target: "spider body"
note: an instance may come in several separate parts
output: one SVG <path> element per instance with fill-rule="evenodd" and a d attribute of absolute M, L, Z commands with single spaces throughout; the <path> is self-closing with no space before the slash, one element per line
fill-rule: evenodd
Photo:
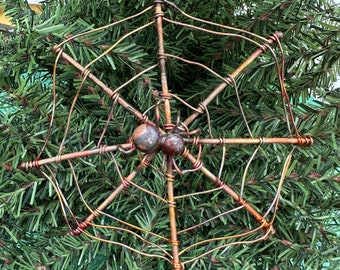
<path fill-rule="evenodd" d="M 157 127 L 149 124 L 142 124 L 137 126 L 134 131 L 132 135 L 132 139 L 137 149 L 143 152 L 148 153 L 155 151 L 160 149 L 165 154 L 172 157 L 179 155 L 183 153 L 185 147 L 183 138 L 179 134 L 175 133 L 168 133 L 161 135 L 161 134 Z"/>
<path fill-rule="evenodd" d="M 164 154 L 169 155 L 167 156 L 173 157 L 179 155 L 183 153 L 185 147 L 183 138 L 178 134 L 174 133 L 169 133 L 162 135 L 160 142 L 160 147 Z"/>
<path fill-rule="evenodd" d="M 134 131 L 132 135 L 132 139 L 135 145 L 140 151 L 144 152 L 149 153 L 157 149 L 158 148 L 161 135 L 157 128 L 156 127 L 149 124 L 140 124 Z"/>

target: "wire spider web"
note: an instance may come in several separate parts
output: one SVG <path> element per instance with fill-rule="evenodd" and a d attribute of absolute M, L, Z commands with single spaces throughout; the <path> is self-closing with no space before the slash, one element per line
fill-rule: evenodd
<path fill-rule="evenodd" d="M 284 65 L 283 52 L 279 40 L 282 34 L 278 32 L 266 38 L 245 31 L 199 19 L 187 14 L 170 1 L 155 1 L 152 5 L 137 14 L 111 24 L 70 37 L 52 49 L 56 56 L 53 78 L 53 111 L 47 136 L 44 145 L 34 161 L 25 162 L 20 167 L 24 169 L 37 168 L 51 184 L 57 193 L 63 214 L 72 236 L 83 235 L 96 240 L 116 245 L 142 256 L 168 261 L 174 270 L 185 269 L 203 258 L 221 256 L 231 246 L 254 243 L 265 239 L 275 231 L 273 225 L 275 219 L 282 187 L 296 146 L 308 146 L 312 144 L 312 138 L 300 135 L 296 127 L 287 92 L 284 85 Z M 257 135 L 248 122 L 238 90 L 237 79 L 248 66 L 266 52 L 273 56 L 282 100 L 282 109 L 289 136 L 264 138 Z M 241 65 L 228 75 L 218 73 L 204 64 L 167 52 L 163 23 L 205 32 L 215 36 L 240 38 L 254 44 L 255 50 Z M 98 62 L 107 61 L 114 67 L 111 53 L 119 53 L 120 47 L 132 36 L 152 26 L 156 26 L 158 48 L 156 61 L 145 68 L 139 62 L 135 62 L 134 72 L 129 80 L 112 89 L 100 79 L 101 75 L 95 67 Z M 280 162 L 275 197 L 261 207 L 252 195 L 248 203 L 248 196 L 251 192 L 251 170 L 256 158 L 265 151 L 265 145 L 283 145 L 292 145 L 291 150 Z M 112 104 L 100 131 L 87 131 L 100 133 L 96 146 L 72 143 L 77 128 L 71 126 L 72 119 L 81 111 L 80 99 L 97 96 L 96 88 L 103 90 L 101 102 L 109 100 Z M 168 84 L 170 74 L 168 61 L 201 69 L 219 82 L 199 103 L 183 98 L 176 90 L 170 91 Z M 211 125 L 210 106 L 228 86 L 233 89 L 239 112 L 239 121 L 243 121 L 247 137 L 220 137 Z M 66 67 L 68 73 L 76 72 L 78 76 L 76 92 L 72 99 L 66 123 L 62 123 L 64 134 L 56 155 L 46 158 L 42 158 L 53 135 L 58 109 L 57 73 L 66 71 L 61 67 Z M 94 33 L 114 28 L 130 20 L 135 20 L 153 11 L 154 15 L 149 22 L 133 29 L 118 37 L 114 44 L 98 46 L 102 51 L 88 63 L 80 63 L 75 60 L 80 52 L 74 49 L 76 42 L 85 45 Z M 91 202 L 84 199 L 89 197 L 87 188 L 94 184 L 81 177 L 87 173 L 99 178 L 95 163 L 105 164 L 107 169 L 112 171 L 112 177 L 104 185 L 112 184 L 111 191 L 100 195 L 93 194 Z M 248 160 L 246 166 L 235 175 L 236 180 L 226 179 L 227 173 L 234 165 L 228 165 L 227 152 L 239 150 L 230 148 L 235 145 L 240 146 L 254 145 L 245 152 Z M 135 130 L 126 130 L 129 139 L 115 138 L 109 131 L 112 122 L 119 126 L 124 121 L 136 121 Z M 190 24 L 168 18 L 163 11 L 164 4 L 185 18 L 197 24 Z M 150 90 L 143 96 L 134 96 L 131 88 L 140 86 Z M 68 203 L 68 196 L 78 196 L 82 206 L 73 206 Z M 71 171 L 71 178 L 64 180 L 58 169 Z M 245 219 L 234 221 L 233 214 L 241 210 Z M 176 111 L 177 107 L 186 108 L 189 113 L 186 117 Z M 140 207 L 129 209 L 130 201 L 140 201 Z M 65 195 L 65 183 L 71 183 L 74 188 Z M 205 123 L 205 130 L 199 129 L 197 122 L 201 118 Z M 214 155 L 214 162 L 206 162 L 204 155 Z M 77 219 L 79 208 L 89 214 Z M 226 229 L 222 234 L 213 228 L 224 225 Z M 274 43 L 279 48 L 280 60 L 272 47 Z M 214 202 L 215 208 L 206 207 L 206 201 Z M 145 100 L 151 100 L 152 105 L 143 106 Z M 84 96 L 84 89 L 94 95 Z M 123 90 L 131 94 L 125 99 Z M 158 84 L 152 81 L 157 74 Z M 190 215 L 190 223 L 184 216 Z M 241 223 L 239 228 L 232 225 Z M 103 144 L 112 140 L 113 144 Z"/>

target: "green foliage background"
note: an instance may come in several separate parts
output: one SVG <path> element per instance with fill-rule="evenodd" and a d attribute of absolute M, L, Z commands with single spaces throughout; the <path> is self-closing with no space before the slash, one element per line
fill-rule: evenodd
<path fill-rule="evenodd" d="M 216 1 L 176 1 L 176 5 L 188 13 L 201 18 L 247 30 L 266 37 L 276 31 L 285 33 L 282 42 L 286 59 L 285 81 L 301 134 L 314 136 L 315 144 L 310 148 L 297 149 L 281 195 L 280 205 L 275 224 L 276 233 L 267 240 L 256 244 L 235 246 L 196 262 L 188 269 L 336 269 L 340 266 L 339 243 L 339 176 L 339 127 L 340 89 L 332 87 L 340 66 L 340 8 L 329 1 Z M 0 85 L 1 89 L 0 132 L 0 265 L 2 269 L 171 269 L 167 262 L 140 256 L 123 248 L 92 240 L 84 236 L 74 237 L 69 235 L 56 195 L 48 181 L 36 170 L 24 171 L 17 169 L 21 162 L 35 159 L 44 142 L 52 110 L 51 77 L 55 57 L 51 51 L 52 47 L 62 41 L 66 35 L 74 35 L 131 15 L 152 4 L 152 1 L 118 1 L 53 0 L 44 2 L 42 15 L 34 13 L 24 1 L 4 1 L 4 5 L 15 26 L 13 32 L 0 33 Z M 269 54 L 264 54 L 247 69 L 237 80 L 244 109 L 254 136 L 288 136 L 287 128 L 282 118 L 283 114 L 273 61 Z M 255 48 L 253 44 L 238 39 L 217 37 L 166 24 L 164 28 L 167 52 L 203 63 L 223 74 L 231 73 Z M 120 44 L 111 55 L 94 65 L 92 72 L 113 89 L 123 83 L 141 69 L 156 61 L 157 45 L 155 28 L 149 27 Z M 87 83 L 76 106 L 67 140 L 65 153 L 95 147 L 113 102 L 91 83 Z M 268 208 L 275 194 L 282 163 L 291 148 L 282 146 L 265 146 L 252 164 L 248 180 L 254 180 L 246 188 L 246 198 L 260 211 Z M 169 232 L 166 206 L 161 206 L 151 197 L 132 189 L 126 191 L 107 209 L 108 213 L 165 235 Z M 74 166 L 86 200 L 93 208 L 110 194 L 119 181 L 111 156 L 103 155 L 74 161 Z M 170 60 L 167 65 L 170 89 L 196 106 L 219 82 L 201 69 Z M 68 114 L 74 94 L 81 81 L 72 67 L 58 64 L 56 117 L 49 143 L 41 158 L 57 155 Z M 249 137 L 242 122 L 233 89 L 227 88 L 209 107 L 213 135 L 217 137 Z M 66 46 L 69 53 L 82 64 L 86 64 L 103 50 L 102 45 L 112 44 L 119 36 L 151 20 L 152 12 L 116 27 L 104 30 Z M 235 206 L 231 200 L 220 195 L 212 197 L 202 197 L 198 202 L 192 199 L 176 206 L 186 210 L 179 214 L 178 225 L 188 228 L 203 215 L 210 217 Z M 206 229 L 199 230 L 196 235 L 180 240 L 186 245 L 207 237 L 240 233 L 245 228 L 254 228 L 256 224 L 243 210 Z M 151 71 L 148 75 L 151 81 L 147 86 L 140 79 L 120 93 L 125 99 L 142 112 L 153 104 L 153 89 L 159 89 L 158 73 Z M 255 147 L 229 147 L 223 174 L 229 185 L 238 190 L 243 170 Z M 88 213 L 76 193 L 73 178 L 67 164 L 50 165 L 72 209 L 81 221 Z M 103 143 L 112 144 L 126 142 L 137 123 L 136 119 L 117 106 Z M 199 172 L 175 178 L 177 194 L 203 190 L 212 186 Z M 135 179 L 145 187 L 165 196 L 165 184 L 160 171 L 148 169 Z M 203 163 L 217 174 L 221 158 L 221 148 L 212 146 L 203 148 Z M 143 245 L 133 237 L 103 229 L 98 232 L 111 240 L 125 243 L 137 248 Z M 124 176 L 139 162 L 136 155 L 117 154 L 117 159 Z M 203 115 L 189 129 L 202 128 L 201 137 L 208 136 L 207 119 Z M 168 7 L 165 12 L 172 19 L 191 22 Z M 191 112 L 183 106 L 173 103 L 180 112 L 181 120 Z M 205 251 L 201 248 L 186 255 L 187 259 Z M 97 219 L 97 223 L 111 223 L 110 219 L 104 217 Z M 161 158 L 152 161 L 155 167 L 161 167 Z M 186 162 L 178 161 L 181 168 L 191 168 Z"/>

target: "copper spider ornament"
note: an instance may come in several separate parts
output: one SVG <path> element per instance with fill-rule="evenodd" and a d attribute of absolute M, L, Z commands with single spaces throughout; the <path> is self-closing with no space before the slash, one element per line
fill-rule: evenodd
<path fill-rule="evenodd" d="M 171 132 L 161 135 L 160 131 L 154 126 L 149 124 L 140 124 L 134 131 L 132 135 L 132 139 L 136 147 L 141 151 L 146 153 L 150 153 L 157 150 L 161 149 L 164 154 L 170 157 L 173 157 L 182 154 L 185 148 L 184 140 L 179 134 Z"/>
<path fill-rule="evenodd" d="M 201 150 L 204 145 L 222 146 L 240 144 L 245 145 L 252 144 L 257 146 L 247 165 L 250 165 L 261 146 L 267 144 L 290 144 L 295 146 L 310 146 L 314 142 L 311 137 L 300 135 L 296 127 L 287 92 L 284 86 L 284 72 L 271 47 L 274 43 L 278 45 L 282 55 L 282 50 L 279 40 L 283 34 L 278 32 L 267 38 L 251 34 L 263 43 L 258 43 L 238 33 L 252 34 L 246 31 L 213 23 L 196 18 L 187 14 L 170 1 L 153 0 L 153 5 L 137 14 L 98 29 L 91 30 L 86 33 L 70 37 L 60 44 L 54 47 L 52 52 L 56 54 L 56 66 L 59 59 L 72 66 L 82 75 L 82 82 L 77 92 L 79 93 L 85 81 L 91 81 L 105 92 L 115 104 L 119 104 L 140 123 L 134 130 L 126 143 L 110 145 L 101 145 L 100 138 L 97 148 L 64 154 L 62 152 L 65 139 L 61 143 L 59 155 L 41 160 L 40 156 L 47 144 L 49 135 L 46 138 L 45 144 L 35 160 L 22 163 L 20 167 L 27 170 L 35 166 L 49 180 L 57 192 L 62 209 L 68 209 L 77 228 L 72 228 L 64 212 L 66 222 L 72 235 L 76 236 L 82 234 L 93 239 L 118 245 L 142 255 L 159 258 L 169 262 L 174 270 L 182 270 L 189 264 L 218 250 L 238 244 L 249 244 L 266 239 L 274 231 L 273 224 L 284 179 L 292 157 L 292 150 L 284 163 L 275 198 L 266 213 L 262 214 L 249 202 L 244 198 L 243 192 L 246 174 L 249 166 L 246 167 L 240 190 L 236 192 L 221 176 L 225 155 L 223 156 L 218 175 L 207 168 L 201 159 Z M 209 127 L 210 138 L 193 137 L 189 127 L 204 112 L 209 119 L 208 105 L 229 85 L 234 85 L 237 98 L 239 98 L 235 80 L 254 60 L 267 51 L 271 52 L 274 56 L 281 89 L 282 101 L 290 137 L 286 138 L 273 138 L 253 137 L 242 108 L 240 100 L 238 102 L 242 117 L 250 135 L 250 138 L 213 138 Z M 84 202 L 90 213 L 83 221 L 79 221 L 72 212 L 56 181 L 51 178 L 43 169 L 46 164 L 68 161 L 71 171 L 76 179 L 76 171 L 70 160 L 110 152 L 121 182 L 106 199 L 93 209 Z M 164 44 L 163 21 L 173 24 L 220 36 L 233 36 L 245 39 L 253 43 L 258 47 L 233 73 L 226 76 L 222 76 L 203 64 L 166 53 Z M 130 80 L 113 90 L 99 79 L 90 69 L 91 65 L 109 53 L 121 42 L 130 35 L 152 25 L 156 25 L 158 41 L 158 63 L 138 72 Z M 169 235 L 165 236 L 116 218 L 104 210 L 129 186 L 133 187 L 158 200 L 160 204 L 167 205 L 169 216 Z M 86 34 L 108 28 L 137 17 L 150 10 L 154 10 L 154 19 L 148 23 L 127 33 L 96 59 L 84 67 L 68 54 L 64 45 Z M 222 81 L 196 108 L 175 94 L 169 91 L 166 73 L 166 62 L 169 58 L 200 67 Z M 229 196 L 236 203 L 236 207 L 202 221 L 198 221 L 193 227 L 179 229 L 176 221 L 178 217 L 176 206 L 177 201 L 184 198 L 192 198 L 203 194 L 212 193 L 220 191 Z M 192 231 L 197 228 L 206 226 L 210 222 L 219 219 L 222 215 L 226 215 L 243 209 L 259 224 L 257 228 L 245 232 L 241 234 L 210 238 L 182 247 L 179 236 Z M 133 81 L 155 68 L 159 68 L 161 87 L 160 101 L 155 103 L 155 121 L 150 121 L 148 117 L 130 104 L 120 95 L 119 91 Z M 159 153 L 163 154 L 162 175 L 166 183 L 168 198 L 164 198 L 155 192 L 147 189 L 134 181 L 137 175 L 146 168 L 152 168 L 152 162 Z M 209 190 L 176 196 L 174 185 L 176 172 L 183 174 L 190 171 L 199 171 L 208 178 L 215 187 Z M 87 232 L 88 227 L 99 228 L 110 228 L 114 231 L 119 230 L 130 234 L 156 249 L 160 253 L 152 254 L 135 247 L 131 247 L 119 242 L 105 239 Z M 136 149 L 144 154 L 140 157 L 140 163 L 127 175 L 121 174 L 113 152 L 130 153 Z M 162 10 L 164 4 L 192 20 L 220 27 L 223 31 L 219 32 L 173 20 L 167 18 Z M 186 119 L 175 124 L 172 119 L 171 98 L 190 108 L 193 112 Z M 182 260 L 183 255 L 190 250 L 194 250 L 199 246 L 212 243 L 221 241 L 219 246 L 212 248 L 193 258 Z M 100 225 L 93 223 L 101 214 L 119 223 L 121 227 Z M 183 171 L 175 162 L 175 158 L 185 160 L 192 164 L 192 168 Z M 259 238 L 252 240 L 241 240 L 229 243 L 230 239 L 239 239 L 260 231 L 264 233 Z M 164 108 L 164 122 L 161 126 L 158 107 L 161 103 Z M 168 246 L 149 240 L 149 236 L 165 242 Z M 195 156 L 189 146 L 197 146 L 199 153 Z M 69 116 L 69 120 L 78 97 L 78 93 L 74 99 Z M 237 33 L 223 32 L 225 30 L 236 31 Z M 79 185 L 77 184 L 78 193 L 82 194 Z M 273 218 L 267 217 L 273 211 Z M 105 135 L 104 128 L 101 138 Z M 108 118 L 112 116 L 113 108 Z"/>

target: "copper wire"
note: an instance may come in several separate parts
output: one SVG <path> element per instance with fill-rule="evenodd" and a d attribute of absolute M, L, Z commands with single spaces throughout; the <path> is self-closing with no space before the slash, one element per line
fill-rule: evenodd
<path fill-rule="evenodd" d="M 66 222 L 70 226 L 65 213 L 71 214 L 78 227 L 69 231 L 73 235 L 78 235 L 83 233 L 90 238 L 109 243 L 117 244 L 145 256 L 161 258 L 170 261 L 169 259 L 162 256 L 145 253 L 134 248 L 89 234 L 84 231 L 90 226 L 124 231 L 159 249 L 172 259 L 173 269 L 183 270 L 185 264 L 196 260 L 191 259 L 182 264 L 179 258 L 183 253 L 200 245 L 237 238 L 244 237 L 263 229 L 266 231 L 265 235 L 254 240 L 230 242 L 211 249 L 195 258 L 198 259 L 219 249 L 238 244 L 250 244 L 264 239 L 274 230 L 272 224 L 276 215 L 277 208 L 285 173 L 288 169 L 290 157 L 286 160 L 275 199 L 264 216 L 260 214 L 242 197 L 248 169 L 258 150 L 262 144 L 269 143 L 265 137 L 254 138 L 244 113 L 239 95 L 235 78 L 238 74 L 263 52 L 270 51 L 273 55 L 279 79 L 283 106 L 289 132 L 291 136 L 290 125 L 294 126 L 295 138 L 275 138 L 280 140 L 271 140 L 271 143 L 287 143 L 299 146 L 312 146 L 313 138 L 309 136 L 300 136 L 295 124 L 288 94 L 284 85 L 284 64 L 283 51 L 279 40 L 282 36 L 282 32 L 276 32 L 267 39 L 246 31 L 213 23 L 196 18 L 185 13 L 170 1 L 154 0 L 155 19 L 125 34 L 108 49 L 84 67 L 64 53 L 63 45 L 81 36 L 110 27 L 136 17 L 151 9 L 150 7 L 135 15 L 109 25 L 71 37 L 53 48 L 54 53 L 57 54 L 53 74 L 53 103 L 52 114 L 44 144 L 36 159 L 24 163 L 20 166 L 27 170 L 34 167 L 38 168 L 41 164 L 54 162 L 59 163 L 63 160 L 68 159 L 80 198 L 91 213 L 88 218 L 79 223 L 76 219 L 58 185 L 58 180 L 50 178 L 47 174 L 43 172 L 44 176 L 49 180 L 57 193 Z M 123 176 L 114 155 L 110 152 L 121 182 L 120 186 L 96 209 L 91 209 L 84 199 L 76 177 L 76 173 L 69 159 L 97 153 L 101 155 L 110 151 L 118 151 L 128 154 L 136 149 L 130 137 L 128 144 L 121 145 L 117 145 L 112 148 L 101 143 L 113 114 L 116 103 L 120 104 L 129 112 L 137 117 L 140 122 L 149 123 L 147 112 L 155 107 L 156 113 L 156 120 L 154 124 L 159 127 L 160 118 L 158 108 L 159 103 L 164 101 L 166 122 L 163 126 L 164 130 L 160 129 L 162 133 L 174 132 L 186 135 L 184 142 L 199 147 L 197 157 L 191 155 L 189 150 L 186 146 L 181 154 L 184 159 L 191 161 L 193 169 L 181 170 L 177 165 L 174 158 L 165 155 L 162 166 L 166 170 L 164 177 L 168 183 L 168 193 L 169 199 L 167 200 L 133 182 L 136 175 L 143 169 L 149 167 L 156 168 L 150 162 L 157 152 L 145 155 L 138 166 L 127 176 Z M 216 89 L 203 101 L 195 108 L 177 95 L 168 92 L 166 75 L 165 62 L 168 57 L 190 64 L 199 66 L 207 70 L 216 77 L 222 80 L 222 85 L 234 85 L 238 103 L 243 120 L 251 137 L 248 141 L 236 140 L 232 143 L 229 138 L 223 138 L 213 139 L 208 104 L 215 98 L 222 88 Z M 257 51 L 243 64 L 237 70 L 236 75 L 230 74 L 223 77 L 203 64 L 165 53 L 162 32 L 162 20 L 170 23 L 222 36 L 240 37 L 258 46 Z M 129 36 L 154 24 L 157 26 L 159 42 L 158 64 L 149 67 L 138 73 L 113 91 L 103 85 L 91 72 L 90 67 L 101 58 L 109 53 L 119 44 Z M 106 91 L 113 102 L 108 118 L 95 150 L 84 155 L 79 153 L 73 157 L 61 154 L 67 135 L 73 110 L 83 85 L 88 78 L 92 80 Z M 167 239 L 121 220 L 102 211 L 115 199 L 115 196 L 130 185 L 144 192 L 157 198 L 163 203 L 168 205 L 170 213 L 171 238 Z M 81 73 L 82 81 L 76 93 L 69 113 L 64 135 L 58 153 L 53 160 L 39 161 L 40 156 L 46 147 L 49 139 L 53 124 L 56 104 L 56 67 L 60 57 L 74 65 Z M 231 196 L 239 205 L 229 210 L 188 228 L 176 232 L 176 219 L 175 208 L 177 199 L 223 190 Z M 206 224 L 224 215 L 241 209 L 242 207 L 251 214 L 260 225 L 259 227 L 243 234 L 208 239 L 185 248 L 178 253 L 179 242 L 177 235 Z M 159 101 L 154 105 L 141 114 L 119 96 L 119 91 L 144 74 L 158 66 L 161 70 L 162 90 Z M 241 185 L 240 196 L 222 180 L 223 165 L 225 161 L 226 144 L 246 143 L 258 143 L 257 148 L 249 160 L 245 169 Z M 179 196 L 173 196 L 175 179 L 174 172 L 185 173 L 200 170 L 205 174 L 216 184 L 217 188 Z M 161 5 L 165 3 L 176 9 L 186 17 L 194 20 L 252 36 L 261 40 L 264 44 L 258 42 L 237 33 L 228 33 L 209 30 L 204 28 L 168 19 L 164 15 Z M 92 220 L 100 215 L 104 215 L 125 225 L 144 233 L 168 240 L 173 247 L 173 255 L 154 243 L 128 229 L 111 226 L 92 224 Z M 206 169 L 201 158 L 203 144 L 213 143 L 223 145 L 223 155 L 217 176 Z M 171 121 L 171 109 L 169 100 L 173 97 L 193 111 L 195 115 L 187 121 L 181 122 L 179 117 L 175 126 Z M 188 126 L 196 117 L 205 112 L 207 116 L 209 139 L 203 139 L 197 137 L 189 138 L 195 131 L 190 131 Z M 277 58 L 271 46 L 273 43 L 277 43 L 281 52 L 281 64 Z M 269 223 L 266 219 L 271 211 L 275 212 Z M 47 167 L 50 173 L 54 173 Z"/>

